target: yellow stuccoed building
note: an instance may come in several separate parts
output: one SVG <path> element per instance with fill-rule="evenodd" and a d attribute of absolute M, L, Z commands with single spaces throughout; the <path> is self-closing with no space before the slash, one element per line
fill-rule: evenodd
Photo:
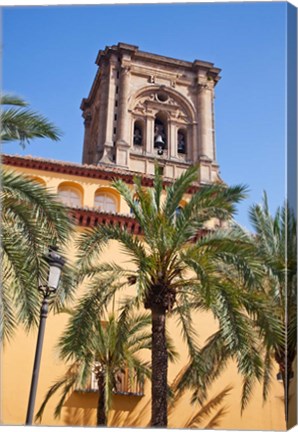
<path fill-rule="evenodd" d="M 133 176 L 141 175 L 144 186 L 151 187 L 156 159 L 164 177 L 164 182 L 169 183 L 194 163 L 199 167 L 199 183 L 196 188 L 212 182 L 221 182 L 218 165 L 216 161 L 214 125 L 214 89 L 219 79 L 220 70 L 211 63 L 195 60 L 193 63 L 142 52 L 135 46 L 120 43 L 99 52 L 97 59 L 98 71 L 88 97 L 81 104 L 85 121 L 85 133 L 83 153 L 83 164 L 77 164 L 31 157 L 3 155 L 2 161 L 6 168 L 22 173 L 44 185 L 52 192 L 56 193 L 69 209 L 71 216 L 76 222 L 78 232 L 98 224 L 119 224 L 136 235 L 140 235 L 140 229 L 131 214 L 128 206 L 111 185 L 113 178 L 120 178 L 132 187 Z M 211 387 L 206 404 L 225 390 L 229 390 L 219 405 L 208 414 L 200 417 L 199 428 L 280 430 L 285 429 L 282 383 L 274 379 L 267 402 L 263 403 L 261 383 L 255 386 L 249 404 L 241 416 L 240 409 L 242 382 L 237 373 L 236 365 L 232 361 Z M 20 328 L 12 341 L 5 346 L 2 357 L 2 423 L 7 424 L 24 424 L 25 420 L 36 342 L 37 330 L 27 334 Z M 90 381 L 90 391 L 72 391 L 66 398 L 60 419 L 54 419 L 54 410 L 58 400 L 58 394 L 50 400 L 45 410 L 41 425 L 92 426 L 96 425 L 97 394 Z M 150 382 L 145 382 L 144 387 L 136 390 L 123 387 L 113 397 L 113 403 L 108 422 L 109 426 L 146 427 L 150 421 Z M 48 316 L 35 409 L 36 414 L 50 385 L 66 371 L 66 365 L 59 360 L 56 345 L 59 337 L 67 325 L 68 314 L 51 315 Z M 186 393 L 174 405 L 169 407 L 169 427 L 176 428 L 192 427 L 191 418 L 203 408 L 190 403 L 190 394 Z M 169 365 L 168 382 L 172 383 L 181 369 L 187 362 L 187 351 L 175 321 L 169 318 L 168 328 L 180 355 L 178 362 Z M 195 318 L 201 346 L 217 327 L 213 317 L 207 313 L 200 313 Z M 121 252 L 115 242 L 111 242 L 103 257 L 104 262 L 112 256 L 113 261 L 128 267 L 127 257 Z M 74 247 L 70 244 L 67 253 L 69 261 L 74 259 Z M 295 405 L 295 377 L 291 384 L 292 399 L 291 404 Z M 290 413 L 290 425 L 295 423 L 294 408 Z M 85 288 L 81 287 L 77 292 L 78 299 Z M 216 221 L 211 221 L 209 227 L 216 228 Z"/>

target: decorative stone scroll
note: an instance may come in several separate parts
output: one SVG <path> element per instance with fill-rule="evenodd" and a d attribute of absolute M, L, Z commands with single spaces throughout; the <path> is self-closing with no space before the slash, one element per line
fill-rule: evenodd
<path fill-rule="evenodd" d="M 169 115 L 174 119 L 182 120 L 184 122 L 190 122 L 191 120 L 188 115 L 186 111 L 177 100 L 170 96 L 162 89 L 145 95 L 138 98 L 132 111 L 135 115 L 140 114 L 144 115 L 148 114 L 149 110 L 153 111 L 161 110 L 169 112 Z M 164 101 L 163 99 L 161 96 L 164 96 Z"/>

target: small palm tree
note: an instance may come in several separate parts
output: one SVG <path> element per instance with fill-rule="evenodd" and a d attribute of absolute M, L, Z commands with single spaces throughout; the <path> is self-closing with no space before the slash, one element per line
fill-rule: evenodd
<path fill-rule="evenodd" d="M 97 426 L 106 426 L 113 392 L 117 387 L 117 380 L 121 379 L 125 370 L 128 370 L 130 379 L 142 383 L 145 377 L 150 377 L 149 363 L 141 360 L 138 355 L 140 351 L 150 349 L 151 338 L 148 329 L 150 318 L 147 314 L 134 314 L 123 312 L 117 319 L 114 313 L 109 314 L 105 321 L 97 319 L 85 332 L 86 338 L 75 341 L 67 328 L 59 343 L 61 358 L 73 361 L 67 373 L 50 388 L 35 418 L 41 419 L 47 402 L 56 391 L 62 390 L 62 395 L 56 407 L 55 417 L 60 415 L 65 399 L 70 392 L 78 389 L 82 390 L 88 386 L 92 371 L 96 379 L 98 390 L 97 421 Z M 71 324 L 76 320 L 76 314 L 72 313 Z"/>
<path fill-rule="evenodd" d="M 250 237 L 239 228 L 213 231 L 203 237 L 198 235 L 208 221 L 213 218 L 230 221 L 235 211 L 235 204 L 245 196 L 245 188 L 240 186 L 232 187 L 213 185 L 203 187 L 193 194 L 187 204 L 177 213 L 178 206 L 197 178 L 197 167 L 191 168 L 166 189 L 166 200 L 162 203 L 163 181 L 156 166 L 153 189 L 143 188 L 140 177 L 135 179 L 135 190 L 131 190 L 123 181 L 117 180 L 113 184 L 128 204 L 141 228 L 142 238 L 137 237 L 118 226 L 99 226 L 82 234 L 79 243 L 79 259 L 77 264 L 81 274 L 92 278 L 92 284 L 85 300 L 89 320 L 93 320 L 118 291 L 134 286 L 135 294 L 131 301 L 132 306 L 143 306 L 151 311 L 152 333 L 152 389 L 151 426 L 167 427 L 167 382 L 168 356 L 166 344 L 166 319 L 170 316 L 176 316 L 188 347 L 190 362 L 182 381 L 182 391 L 188 387 L 195 388 L 196 397 L 202 401 L 206 393 L 206 385 L 219 374 L 227 360 L 232 357 L 236 360 L 239 372 L 244 376 L 242 407 L 247 402 L 254 379 L 262 379 L 262 363 L 258 341 L 260 337 L 272 333 L 272 327 L 267 316 L 265 301 L 250 289 L 261 279 L 261 267 L 255 256 L 255 252 Z M 220 329 L 209 341 L 204 351 L 200 350 L 197 343 L 199 329 L 198 318 L 194 324 L 192 311 L 211 311 L 218 323 Z M 130 260 L 135 266 L 135 270 L 130 271 L 112 262 L 98 265 L 100 253 L 110 240 L 117 240 Z M 84 335 L 84 328 L 78 328 L 74 321 L 70 331 L 79 339 Z"/>
<path fill-rule="evenodd" d="M 51 194 L 42 186 L 24 176 L 4 170 L 2 177 L 1 201 L 2 205 L 1 240 L 2 274 L 2 291 L 0 299 L 0 340 L 8 339 L 13 335 L 16 325 L 22 321 L 28 329 L 37 322 L 40 301 L 37 288 L 41 280 L 45 280 L 47 265 L 42 257 L 47 246 L 56 244 L 65 245 L 72 226 L 63 205 L 56 201 L 55 195 Z M 66 298 L 71 298 L 73 289 L 70 274 L 70 269 L 67 265 L 63 271 L 61 283 L 52 305 L 56 308 L 61 307 L 64 303 Z"/>
<path fill-rule="evenodd" d="M 278 364 L 284 387 L 285 413 L 286 422 L 288 418 L 289 386 L 290 378 L 293 373 L 293 363 L 297 353 L 297 246 L 296 223 L 294 212 L 287 204 L 277 210 L 274 216 L 270 214 L 267 196 L 264 192 L 262 205 L 253 205 L 250 210 L 250 218 L 256 234 L 255 241 L 259 255 L 266 269 L 266 279 L 263 285 L 264 290 L 272 303 L 272 313 L 278 322 L 279 336 L 266 345 L 266 371 L 264 391 L 266 395 L 272 369 L 272 359 L 274 358 Z"/>
<path fill-rule="evenodd" d="M 0 112 L 0 121 L 1 127 L 0 140 L 4 143 L 14 141 L 19 141 L 21 146 L 24 147 L 31 139 L 38 138 L 48 138 L 55 141 L 59 140 L 61 133 L 57 127 L 43 116 L 27 108 L 28 104 L 25 100 L 17 96 L 2 94 L 0 97 L 0 104 L 2 108 Z"/>

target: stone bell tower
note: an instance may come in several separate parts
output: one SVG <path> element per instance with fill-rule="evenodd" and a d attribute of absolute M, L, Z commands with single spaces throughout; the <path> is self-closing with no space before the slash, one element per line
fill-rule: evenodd
<path fill-rule="evenodd" d="M 140 51 L 137 46 L 120 43 L 116 46 L 106 47 L 104 51 L 99 51 L 96 62 L 99 67 L 88 98 L 83 99 L 81 106 L 85 123 L 85 131 L 83 157 L 83 164 L 108 165 L 146 174 L 154 174 L 154 162 L 157 158 L 165 177 L 176 178 L 190 165 L 198 163 L 201 183 L 209 183 L 218 180 L 218 165 L 216 161 L 214 125 L 214 88 L 220 78 L 220 70 L 211 63 L 197 60 L 190 62 L 175 59 Z"/>

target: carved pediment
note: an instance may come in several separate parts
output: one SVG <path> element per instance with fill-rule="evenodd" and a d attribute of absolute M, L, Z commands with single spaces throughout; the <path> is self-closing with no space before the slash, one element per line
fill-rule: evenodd
<path fill-rule="evenodd" d="M 167 94 L 167 93 L 164 89 L 160 89 L 162 90 L 151 91 L 145 94 L 138 98 L 132 110 L 133 113 L 146 115 L 144 114 L 151 112 L 164 111 L 168 112 L 172 119 L 176 119 L 180 121 L 186 122 L 190 122 L 190 119 L 186 111 L 182 105 L 173 97 Z"/>

